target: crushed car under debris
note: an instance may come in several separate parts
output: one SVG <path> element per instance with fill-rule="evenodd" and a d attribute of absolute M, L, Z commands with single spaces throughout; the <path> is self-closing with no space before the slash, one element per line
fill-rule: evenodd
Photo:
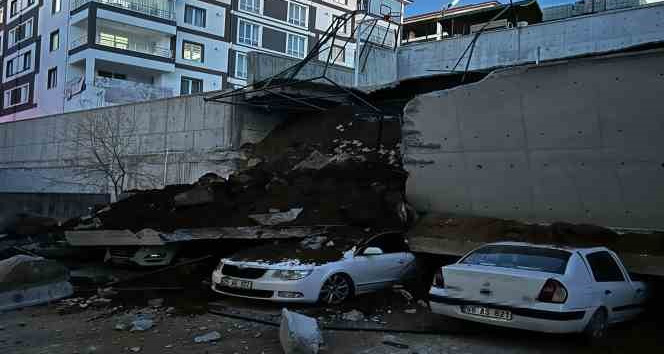
<path fill-rule="evenodd" d="M 605 336 L 608 325 L 632 319 L 642 311 L 647 295 L 647 286 L 643 282 L 633 281 L 617 255 L 605 247 L 579 248 L 546 246 L 512 242 L 487 244 L 464 256 L 455 264 L 442 267 L 436 275 L 430 293 L 430 305 L 432 312 L 458 318 L 499 326 L 554 333 L 566 333 L 583 332 L 591 339 L 600 339 Z"/>
<path fill-rule="evenodd" d="M 355 295 L 383 289 L 414 274 L 415 266 L 415 257 L 409 250 L 402 232 L 385 232 L 366 239 L 345 237 L 329 237 L 324 234 L 313 235 L 298 242 L 276 243 L 242 251 L 222 260 L 212 274 L 212 290 L 225 295 L 268 300 L 312 303 L 319 301 L 330 304 L 338 304 Z"/>

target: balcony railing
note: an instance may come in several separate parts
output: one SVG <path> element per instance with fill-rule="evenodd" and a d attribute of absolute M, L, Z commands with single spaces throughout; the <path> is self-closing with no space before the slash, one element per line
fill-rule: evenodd
<path fill-rule="evenodd" d="M 172 1 L 142 0 L 71 0 L 71 9 L 72 11 L 84 5 L 89 2 L 95 2 L 128 10 L 140 13 L 147 15 L 169 20 L 175 20 L 175 15 Z"/>
<path fill-rule="evenodd" d="M 139 40 L 125 37 L 115 36 L 97 36 L 95 43 L 98 45 L 125 50 L 135 52 L 157 56 L 170 59 L 174 58 L 173 51 L 169 48 L 157 45 L 153 42 Z M 81 36 L 70 42 L 69 49 L 71 50 L 81 46 L 87 44 L 87 36 Z"/>

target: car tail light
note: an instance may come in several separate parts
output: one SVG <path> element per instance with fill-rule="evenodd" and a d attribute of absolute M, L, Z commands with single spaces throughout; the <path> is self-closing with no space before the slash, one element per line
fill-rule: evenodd
<path fill-rule="evenodd" d="M 436 273 L 435 273 L 433 282 L 433 286 L 440 288 L 444 288 L 445 286 L 442 268 L 439 268 Z"/>
<path fill-rule="evenodd" d="M 568 294 L 566 289 L 563 284 L 558 281 L 554 279 L 548 279 L 545 283 L 540 292 L 538 299 L 538 301 L 552 303 L 563 303 L 566 301 Z"/>

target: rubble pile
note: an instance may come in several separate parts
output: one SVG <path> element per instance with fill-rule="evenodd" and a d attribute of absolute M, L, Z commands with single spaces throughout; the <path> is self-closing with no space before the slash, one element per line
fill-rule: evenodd
<path fill-rule="evenodd" d="M 401 167 L 399 151 L 400 130 L 398 120 L 363 120 L 355 119 L 352 106 L 313 116 L 307 115 L 290 118 L 258 144 L 245 144 L 242 148 L 245 168 L 231 175 L 227 179 L 211 174 L 205 175 L 196 184 L 169 186 L 162 190 L 136 191 L 129 197 L 101 210 L 85 220 L 77 220 L 74 228 L 109 229 L 129 229 L 133 231 L 149 228 L 161 231 L 171 231 L 176 229 L 223 226 L 344 224 L 346 225 L 392 227 L 403 225 L 405 208 L 403 190 L 406 174 Z"/>

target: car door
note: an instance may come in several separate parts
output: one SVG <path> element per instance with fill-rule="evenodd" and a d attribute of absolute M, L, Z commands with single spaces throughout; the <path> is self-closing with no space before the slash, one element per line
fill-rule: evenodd
<path fill-rule="evenodd" d="M 604 250 L 586 252 L 585 256 L 591 269 L 594 280 L 595 295 L 601 297 L 603 304 L 609 309 L 609 322 L 620 322 L 625 320 L 629 315 L 629 310 L 633 307 L 635 290 L 626 275 L 618 264 L 616 258 L 609 252 Z"/>
<path fill-rule="evenodd" d="M 407 250 L 403 237 L 399 234 L 391 233 L 378 235 L 372 238 L 359 249 L 354 259 L 359 268 L 362 270 L 361 279 L 362 284 L 358 284 L 361 288 L 370 289 L 377 289 L 385 286 L 398 280 L 409 261 L 410 254 Z M 381 249 L 382 254 L 374 255 L 364 255 L 364 251 L 370 247 L 375 247 Z"/>

